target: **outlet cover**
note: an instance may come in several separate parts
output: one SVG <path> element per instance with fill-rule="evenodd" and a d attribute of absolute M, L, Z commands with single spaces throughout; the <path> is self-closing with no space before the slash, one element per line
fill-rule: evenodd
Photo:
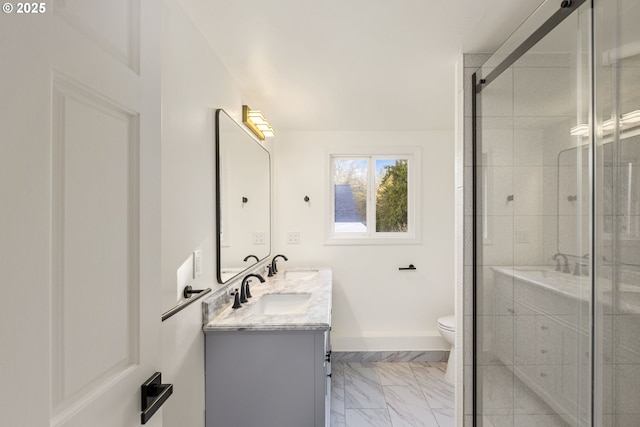
<path fill-rule="evenodd" d="M 253 244 L 256 245 L 264 245 L 266 241 L 266 234 L 263 232 L 253 232 L 252 236 Z"/>
<path fill-rule="evenodd" d="M 288 232 L 287 235 L 287 244 L 300 244 L 300 232 Z"/>
<path fill-rule="evenodd" d="M 529 243 L 529 235 L 528 231 L 516 231 L 515 234 L 515 243 L 519 243 L 521 244 L 525 243 Z"/>

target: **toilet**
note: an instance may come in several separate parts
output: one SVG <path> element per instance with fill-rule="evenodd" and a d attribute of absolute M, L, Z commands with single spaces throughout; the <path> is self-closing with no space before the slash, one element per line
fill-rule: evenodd
<path fill-rule="evenodd" d="M 438 323 L 437 328 L 442 337 L 451 345 L 450 352 L 445 375 L 445 379 L 450 383 L 454 383 L 455 377 L 455 317 L 453 316 L 448 316 L 440 317 L 437 322 Z"/>

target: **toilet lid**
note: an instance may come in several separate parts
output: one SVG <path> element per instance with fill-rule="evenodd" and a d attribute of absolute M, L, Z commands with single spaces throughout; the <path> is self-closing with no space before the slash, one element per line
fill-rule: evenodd
<path fill-rule="evenodd" d="M 441 328 L 451 331 L 455 331 L 455 317 L 453 316 L 445 316 L 438 319 L 438 324 L 439 324 Z"/>

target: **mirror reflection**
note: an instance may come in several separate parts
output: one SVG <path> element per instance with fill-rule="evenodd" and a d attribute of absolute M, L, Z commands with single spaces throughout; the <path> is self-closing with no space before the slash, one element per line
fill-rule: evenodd
<path fill-rule="evenodd" d="M 268 257 L 270 253 L 270 153 L 223 110 L 219 108 L 216 112 L 216 160 L 217 180 L 216 184 L 217 220 L 216 224 L 217 238 L 217 281 L 222 285 L 260 261 Z"/>
<path fill-rule="evenodd" d="M 640 174 L 638 170 L 640 163 L 640 136 L 637 128 L 631 132 L 620 135 L 620 140 L 617 145 L 606 141 L 602 147 L 603 166 L 602 177 L 603 218 L 602 230 L 606 239 L 614 238 L 624 241 L 640 240 Z M 583 240 L 580 246 L 568 244 L 568 242 L 578 242 L 576 236 L 579 232 L 575 221 L 570 221 L 571 216 L 583 212 L 589 212 L 588 199 L 580 195 L 588 191 L 589 171 L 587 162 L 580 159 L 588 159 L 590 148 L 587 145 L 561 151 L 558 157 L 557 175 L 558 179 L 557 207 L 558 211 L 558 252 L 576 256 L 589 252 L 589 240 Z M 638 265 L 638 260 L 624 259 L 625 264 Z"/>

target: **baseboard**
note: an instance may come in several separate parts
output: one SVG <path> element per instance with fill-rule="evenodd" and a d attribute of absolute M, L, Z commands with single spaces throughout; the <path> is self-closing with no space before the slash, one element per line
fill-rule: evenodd
<path fill-rule="evenodd" d="M 331 344 L 333 352 L 380 352 L 391 351 L 416 352 L 449 351 L 450 347 L 448 343 L 439 335 L 405 336 L 366 336 L 352 337 L 336 336 L 336 334 L 332 334 L 331 339 Z"/>
<path fill-rule="evenodd" d="M 346 363 L 351 363 L 356 362 L 360 363 L 375 362 L 444 362 L 448 361 L 449 351 L 378 351 L 356 352 L 337 352 L 333 351 L 331 359 L 335 364 L 339 362 Z"/>

